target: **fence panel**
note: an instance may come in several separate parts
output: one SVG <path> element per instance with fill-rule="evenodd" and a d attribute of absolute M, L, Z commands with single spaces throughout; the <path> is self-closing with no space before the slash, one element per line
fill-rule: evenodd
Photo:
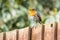
<path fill-rule="evenodd" d="M 0 40 L 3 40 L 3 33 L 4 32 L 0 33 Z"/>
<path fill-rule="evenodd" d="M 58 23 L 58 27 L 57 34 L 57 40 L 60 40 L 60 23 Z"/>
<path fill-rule="evenodd" d="M 57 40 L 57 24 L 55 23 L 53 23 L 51 33 L 52 36 L 50 37 L 52 37 L 51 40 Z"/>
<path fill-rule="evenodd" d="M 51 24 L 45 24 L 44 36 L 44 40 L 51 40 L 52 39 L 51 28 L 52 30 L 51 25 Z"/>
<path fill-rule="evenodd" d="M 56 25 L 57 27 L 56 23 L 51 23 L 53 24 L 45 24 L 44 36 L 44 40 L 57 40 L 57 33 L 56 35 L 57 31 L 57 29 Z"/>
<path fill-rule="evenodd" d="M 0 33 L 0 40 L 60 40 L 60 23 L 56 24 L 58 23 L 54 23 L 52 24 L 45 24 L 45 26 L 44 26 L 41 24 L 36 27 L 30 28 L 29 27 L 21 29 L 11 31 L 7 32 L 2 33 L 4 32 Z"/>
<path fill-rule="evenodd" d="M 18 40 L 29 40 L 29 35 L 30 31 L 29 33 L 29 27 L 21 29 L 18 31 Z"/>
<path fill-rule="evenodd" d="M 32 40 L 42 40 L 42 25 L 38 25 L 40 26 L 34 27 L 32 29 Z"/>
<path fill-rule="evenodd" d="M 6 32 L 6 40 L 16 40 L 16 30 L 14 30 L 12 31 Z"/>

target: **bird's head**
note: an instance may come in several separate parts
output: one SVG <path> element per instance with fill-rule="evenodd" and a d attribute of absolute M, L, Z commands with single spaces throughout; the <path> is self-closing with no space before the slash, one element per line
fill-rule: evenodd
<path fill-rule="evenodd" d="M 34 9 L 30 9 L 30 16 L 35 16 L 36 14 L 36 10 Z"/>

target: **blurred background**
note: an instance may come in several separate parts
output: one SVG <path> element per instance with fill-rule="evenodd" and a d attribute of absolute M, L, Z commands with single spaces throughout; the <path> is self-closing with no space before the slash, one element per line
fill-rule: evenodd
<path fill-rule="evenodd" d="M 53 21 L 56 21 L 59 22 L 60 21 L 60 17 L 59 17 L 60 16 L 60 0 L 0 0 L 0 32 L 3 32 L 4 31 L 5 32 L 6 31 L 14 30 L 15 29 L 25 28 L 25 27 L 28 27 L 30 25 L 30 21 L 29 21 L 29 11 L 30 11 L 30 9 L 34 8 L 35 9 L 36 9 L 41 17 L 42 20 L 42 24 L 48 23 L 53 20 Z M 53 17 L 50 17 L 50 16 L 53 16 Z M 50 20 L 52 18 L 52 20 Z M 57 20 L 54 20 L 57 19 Z M 54 18 L 56 18 L 54 19 Z M 53 17 L 54 17 L 54 18 Z"/>

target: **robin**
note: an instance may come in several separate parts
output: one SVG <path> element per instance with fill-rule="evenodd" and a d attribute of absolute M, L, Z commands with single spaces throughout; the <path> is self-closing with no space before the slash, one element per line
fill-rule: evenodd
<path fill-rule="evenodd" d="M 36 10 L 34 9 L 30 9 L 30 13 L 31 25 L 29 26 L 36 26 L 37 23 L 41 23 L 41 21 L 42 21 L 40 16 Z"/>

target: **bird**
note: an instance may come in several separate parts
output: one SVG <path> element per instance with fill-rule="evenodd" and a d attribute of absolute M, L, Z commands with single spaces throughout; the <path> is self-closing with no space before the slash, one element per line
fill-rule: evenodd
<path fill-rule="evenodd" d="M 42 20 L 39 14 L 36 9 L 30 9 L 30 26 L 34 27 L 38 25 L 35 24 L 39 24 L 37 23 L 41 24 Z"/>

